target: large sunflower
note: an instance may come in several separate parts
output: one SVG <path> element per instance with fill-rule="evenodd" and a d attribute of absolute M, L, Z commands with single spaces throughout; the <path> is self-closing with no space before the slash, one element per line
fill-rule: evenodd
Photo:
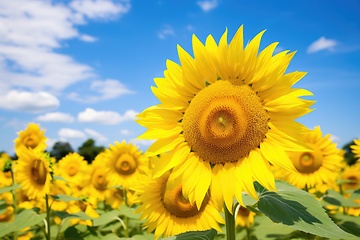
<path fill-rule="evenodd" d="M 30 148 L 26 149 L 25 148 L 18 152 L 18 158 L 17 163 L 15 167 L 16 175 L 16 180 L 21 186 L 24 192 L 28 197 L 30 199 L 40 199 L 46 196 L 45 195 L 50 193 L 51 175 L 52 170 L 50 166 L 51 162 L 51 159 L 49 155 L 45 153 L 40 151 L 36 151 Z"/>
<path fill-rule="evenodd" d="M 189 231 L 196 231 L 207 230 L 211 228 L 221 231 L 218 223 L 224 223 L 224 221 L 214 204 L 209 193 L 207 194 L 199 209 L 194 205 L 190 203 L 188 199 L 182 194 L 182 185 L 172 186 L 169 185 L 170 170 L 158 178 L 152 178 L 150 173 L 142 175 L 139 179 L 138 185 L 134 187 L 135 192 L 139 194 L 139 198 L 142 203 L 136 211 L 137 213 L 141 213 L 140 219 L 144 219 L 146 220 L 144 224 L 146 226 L 149 233 L 154 231 L 155 239 L 157 239 L 161 236 L 166 237 L 175 235 Z"/>
<path fill-rule="evenodd" d="M 295 172 L 291 172 L 283 169 L 277 172 L 276 176 L 299 188 L 303 189 L 307 188 L 308 189 L 326 184 L 330 188 L 336 187 L 336 181 L 340 175 L 339 175 L 344 165 L 343 151 L 337 148 L 336 143 L 333 143 L 329 134 L 323 137 L 322 132 L 319 126 L 314 128 L 314 129 L 304 133 L 302 137 L 306 144 L 310 147 L 312 151 L 296 152 L 289 152 L 288 154 L 295 167 L 299 171 Z"/>
<path fill-rule="evenodd" d="M 178 45 L 178 52 L 181 65 L 168 60 L 164 78 L 155 78 L 156 87 L 152 87 L 152 91 L 161 103 L 146 109 L 138 115 L 137 123 L 149 129 L 138 138 L 145 139 L 159 139 L 147 149 L 147 156 L 152 156 L 171 151 L 175 152 L 169 161 L 162 161 L 155 166 L 155 178 L 174 167 L 182 181 L 185 194 L 200 207 L 207 191 L 210 186 L 217 206 L 221 208 L 224 200 L 230 212 L 234 196 L 242 204 L 242 192 L 246 191 L 255 198 L 257 197 L 253 184 L 255 180 L 268 189 L 275 190 L 274 177 L 270 170 L 269 163 L 292 171 L 296 171 L 285 151 L 304 151 L 308 149 L 298 138 L 304 127 L 294 120 L 310 112 L 309 108 L 314 101 L 299 98 L 313 94 L 305 89 L 292 88 L 306 73 L 297 71 L 289 73 L 285 72 L 295 52 L 282 51 L 274 55 L 274 51 L 278 43 L 272 43 L 259 53 L 260 41 L 264 31 L 254 37 L 244 49 L 242 25 L 228 45 L 227 38 L 227 29 L 222 36 L 218 45 L 210 34 L 204 46 L 194 34 L 192 40 L 193 44 L 194 58 Z"/>
<path fill-rule="evenodd" d="M 109 186 L 120 186 L 127 189 L 135 183 L 136 183 L 138 177 L 141 172 L 149 168 L 149 164 L 148 159 L 144 157 L 143 153 L 134 145 L 130 143 L 126 143 L 126 141 L 122 141 L 121 143 L 117 142 L 113 145 L 106 149 L 102 158 L 103 163 L 105 168 L 105 171 L 108 175 Z"/>
<path fill-rule="evenodd" d="M 23 148 L 30 148 L 41 151 L 45 150 L 47 146 L 46 145 L 47 138 L 45 136 L 45 130 L 41 130 L 39 124 L 31 123 L 29 123 L 26 129 L 18 132 L 18 137 L 14 140 L 16 153 L 22 149 Z"/>

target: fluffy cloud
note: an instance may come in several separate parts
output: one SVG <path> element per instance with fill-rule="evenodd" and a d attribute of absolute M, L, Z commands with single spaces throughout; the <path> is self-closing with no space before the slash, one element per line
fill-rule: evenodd
<path fill-rule="evenodd" d="M 70 3 L 71 8 L 75 10 L 77 12 L 89 18 L 96 19 L 106 19 L 119 16 L 120 15 L 122 15 L 126 13 L 130 10 L 131 6 L 130 2 L 125 0 L 120 2 L 117 4 L 114 3 L 110 0 L 75 0 Z"/>
<path fill-rule="evenodd" d="M 85 128 L 87 129 L 84 130 L 86 134 L 87 134 L 96 141 L 102 142 L 106 142 L 108 141 L 107 137 L 106 137 L 100 133 L 94 130 L 90 129 Z"/>
<path fill-rule="evenodd" d="M 1 73 L 0 80 L 0 85 L 2 94 L 13 89 L 25 89 L 33 91 L 49 91 L 54 93 L 62 90 L 74 83 L 92 78 L 96 75 L 90 66 L 76 62 L 72 57 L 58 52 L 57 49 L 62 47 L 62 43 L 66 40 L 77 38 L 83 41 L 92 42 L 97 38 L 85 34 L 79 33 L 77 26 L 87 24 L 88 19 L 99 20 L 97 19 L 105 20 L 120 16 L 128 12 L 130 8 L 130 1 L 122 1 L 115 3 L 110 0 L 74 0 L 69 2 L 68 5 L 57 1 L 45 0 L 47 1 L 0 0 L 0 20 L 1 24 L 0 31 L 0 69 Z"/>
<path fill-rule="evenodd" d="M 127 129 L 121 129 L 120 132 L 121 135 L 130 135 L 131 133 L 131 131 Z"/>
<path fill-rule="evenodd" d="M 160 39 L 164 39 L 168 37 L 169 36 L 175 35 L 173 34 L 175 33 L 173 29 L 170 25 L 166 25 L 158 32 L 158 36 Z"/>
<path fill-rule="evenodd" d="M 83 95 L 79 96 L 79 94 L 75 92 L 70 93 L 67 97 L 75 101 L 89 103 L 97 102 L 102 100 L 106 100 L 113 99 L 125 94 L 129 94 L 133 93 L 132 91 L 128 89 L 125 85 L 118 81 L 113 79 L 102 80 L 104 81 L 97 80 L 93 81 L 90 85 L 90 90 L 96 93 L 89 96 Z"/>
<path fill-rule="evenodd" d="M 97 111 L 91 108 L 86 108 L 85 111 L 79 113 L 78 116 L 78 121 L 81 122 L 92 122 L 104 124 L 109 125 L 114 125 L 125 121 L 134 120 L 137 113 L 133 110 L 128 110 L 123 114 L 125 115 L 120 115 L 119 113 L 112 111 Z"/>
<path fill-rule="evenodd" d="M 207 12 L 214 9 L 218 6 L 218 1 L 216 0 L 205 0 L 203 1 L 198 1 L 197 3 L 204 12 Z"/>
<path fill-rule="evenodd" d="M 12 90 L 3 95 L 0 95 L 0 108 L 8 110 L 19 111 L 23 111 L 27 112 L 36 113 L 45 111 L 57 108 L 60 104 L 59 100 L 54 96 L 49 93 L 40 91 L 41 92 L 32 92 Z"/>
<path fill-rule="evenodd" d="M 308 47 L 307 51 L 308 53 L 312 53 L 317 52 L 323 50 L 330 50 L 330 51 L 334 49 L 334 48 L 338 43 L 338 42 L 332 39 L 328 39 L 324 37 L 320 37 L 319 39 L 315 41 Z"/>
<path fill-rule="evenodd" d="M 65 128 L 61 128 L 58 132 L 59 137 L 62 139 L 76 138 L 80 138 L 82 139 L 86 138 L 86 136 L 84 132 L 75 129 Z"/>
<path fill-rule="evenodd" d="M 47 113 L 43 115 L 38 116 L 36 119 L 36 120 L 46 122 L 72 122 L 74 121 L 74 117 L 69 114 L 64 113 L 60 112 L 50 112 L 52 113 Z"/>

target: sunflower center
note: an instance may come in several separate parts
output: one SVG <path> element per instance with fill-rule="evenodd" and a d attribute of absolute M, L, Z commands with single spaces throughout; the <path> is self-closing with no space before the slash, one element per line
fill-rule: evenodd
<path fill-rule="evenodd" d="M 118 157 L 118 158 L 115 163 L 115 169 L 119 174 L 124 175 L 129 175 L 135 172 L 137 165 L 136 161 L 132 155 L 125 153 Z"/>
<path fill-rule="evenodd" d="M 93 174 L 92 181 L 93 184 L 96 189 L 101 190 L 105 190 L 107 187 L 108 182 L 105 175 L 103 170 L 101 169 L 95 169 Z"/>
<path fill-rule="evenodd" d="M 35 135 L 31 134 L 31 135 L 26 136 L 23 141 L 24 145 L 27 147 L 29 147 L 33 149 L 36 148 L 36 147 L 39 143 L 39 137 Z"/>
<path fill-rule="evenodd" d="M 358 181 L 357 177 L 353 176 L 349 176 L 351 177 L 348 177 L 348 180 L 350 180 L 350 182 L 346 184 L 353 185 L 357 185 Z"/>
<path fill-rule="evenodd" d="M 47 177 L 47 173 L 48 173 L 46 168 L 45 167 L 44 163 L 40 160 L 35 160 L 33 163 L 31 170 L 31 175 L 33 180 L 39 185 L 44 185 L 46 181 Z"/>
<path fill-rule="evenodd" d="M 70 165 L 67 170 L 67 174 L 72 177 L 73 176 L 77 174 L 78 172 L 78 167 L 71 165 Z"/>
<path fill-rule="evenodd" d="M 250 211 L 246 208 L 242 206 L 241 205 L 238 211 L 238 215 L 241 216 L 246 217 L 250 215 Z"/>
<path fill-rule="evenodd" d="M 162 199 L 164 206 L 167 210 L 169 212 L 173 215 L 180 218 L 187 218 L 192 217 L 203 211 L 204 208 L 210 199 L 206 195 L 204 199 L 199 211 L 196 206 L 197 205 L 192 205 L 187 198 L 184 197 L 182 193 L 182 186 L 180 185 L 171 190 L 170 190 L 166 188 L 166 184 L 164 184 L 163 189 L 163 199 Z"/>
<path fill-rule="evenodd" d="M 257 148 L 264 139 L 268 129 L 268 116 L 262 104 L 260 99 L 250 86 L 246 85 L 237 86 L 227 81 L 220 80 L 201 90 L 191 101 L 184 114 L 182 122 L 183 134 L 192 151 L 196 152 L 202 159 L 211 163 L 216 164 L 230 162 L 235 162 L 247 156 L 251 150 Z"/>
<path fill-rule="evenodd" d="M 294 153 L 294 157 L 292 160 L 295 167 L 299 172 L 304 173 L 312 173 L 318 170 L 322 165 L 323 160 L 323 156 L 320 150 L 314 145 L 310 145 L 314 151 L 312 152 L 304 152 Z"/>

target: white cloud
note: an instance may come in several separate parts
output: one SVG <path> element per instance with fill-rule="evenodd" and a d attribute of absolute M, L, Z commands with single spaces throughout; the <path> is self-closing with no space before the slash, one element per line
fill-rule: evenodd
<path fill-rule="evenodd" d="M 96 19 L 107 19 L 117 17 L 117 16 L 125 14 L 130 10 L 131 6 L 130 1 L 126 1 L 126 0 L 120 2 L 116 4 L 114 3 L 110 0 L 75 0 L 70 3 L 71 8 L 72 8 L 78 12 L 89 18 Z"/>
<path fill-rule="evenodd" d="M 86 138 L 86 134 L 85 136 L 84 132 L 78 130 L 67 128 L 61 128 L 58 132 L 59 137 L 64 140 L 71 138 L 79 138 L 83 139 Z"/>
<path fill-rule="evenodd" d="M 85 34 L 83 34 L 79 36 L 79 39 L 86 42 L 95 42 L 97 39 L 95 37 Z"/>
<path fill-rule="evenodd" d="M 79 113 L 78 116 L 78 121 L 81 122 L 94 122 L 109 125 L 114 125 L 125 121 L 134 120 L 136 115 L 139 114 L 133 110 L 128 110 L 123 114 L 125 115 L 120 115 L 119 113 L 112 111 L 97 111 L 91 108 L 86 108 L 85 111 Z"/>
<path fill-rule="evenodd" d="M 39 1 L 9 0 L 0 0 L 0 73 L 0 90 L 2 94 L 14 89 L 22 89 L 38 91 L 47 91 L 54 94 L 77 82 L 93 78 L 96 74 L 90 66 L 76 62 L 73 58 L 65 54 L 60 53 L 56 50 L 62 47 L 65 40 L 77 38 L 83 41 L 91 42 L 97 39 L 92 36 L 80 33 L 77 26 L 86 24 L 91 19 L 95 20 L 102 19 L 100 20 L 112 19 L 128 12 L 130 8 L 130 1 L 122 1 L 115 3 L 110 0 L 78 0 L 68 1 L 68 5 L 64 2 L 45 0 Z"/>
<path fill-rule="evenodd" d="M 59 100 L 54 96 L 49 93 L 40 91 L 41 92 L 33 92 L 23 91 L 11 90 L 5 94 L 0 96 L 0 108 L 9 110 L 30 112 L 34 113 L 41 112 L 57 108 L 60 104 Z"/>
<path fill-rule="evenodd" d="M 339 143 L 341 139 L 337 136 L 335 135 L 333 135 L 331 134 L 329 139 L 334 142 L 337 143 Z"/>
<path fill-rule="evenodd" d="M 216 0 L 205 0 L 203 1 L 198 1 L 197 3 L 204 12 L 207 12 L 214 9 L 218 6 L 218 1 Z"/>
<path fill-rule="evenodd" d="M 158 32 L 158 36 L 160 39 L 164 39 L 168 37 L 169 36 L 175 35 L 173 34 L 175 33 L 173 29 L 170 25 L 166 25 Z"/>
<path fill-rule="evenodd" d="M 131 133 L 131 131 L 127 129 L 121 129 L 120 132 L 121 135 L 130 135 Z"/>
<path fill-rule="evenodd" d="M 312 53 L 323 50 L 330 50 L 330 51 L 334 50 L 334 48 L 338 43 L 337 41 L 332 39 L 328 39 L 322 36 L 317 40 L 312 43 L 308 48 L 307 51 L 308 53 Z"/>
<path fill-rule="evenodd" d="M 69 114 L 60 112 L 50 112 L 52 113 L 47 113 L 43 115 L 38 116 L 36 119 L 36 120 L 46 122 L 72 122 L 74 121 L 74 117 Z"/>
<path fill-rule="evenodd" d="M 100 133 L 94 130 L 90 129 L 85 128 L 87 129 L 84 130 L 86 134 L 87 134 L 97 142 L 97 141 L 102 142 L 106 142 L 108 141 L 107 137 L 106 137 Z"/>
<path fill-rule="evenodd" d="M 142 140 L 136 139 L 132 139 L 128 142 L 130 142 L 138 146 L 143 146 L 148 147 L 156 141 L 152 140 Z"/>
<path fill-rule="evenodd" d="M 112 79 L 108 79 L 103 81 L 97 80 L 93 81 L 90 86 L 90 90 L 96 92 L 96 93 L 89 96 L 79 95 L 78 93 L 74 92 L 68 94 L 68 98 L 72 99 L 72 100 L 80 102 L 91 103 L 100 101 L 105 100 L 114 99 L 122 95 L 126 94 L 130 94 L 134 93 L 130 90 L 126 88 L 126 86 L 117 80 Z"/>

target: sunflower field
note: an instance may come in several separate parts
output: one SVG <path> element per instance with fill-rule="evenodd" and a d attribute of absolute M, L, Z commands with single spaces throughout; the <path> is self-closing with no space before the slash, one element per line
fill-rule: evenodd
<path fill-rule="evenodd" d="M 298 122 L 298 118 L 311 113 L 314 102 L 311 91 L 293 86 L 307 74 L 299 71 L 285 72 L 295 53 L 286 51 L 274 53 L 277 43 L 272 43 L 259 52 L 263 30 L 244 46 L 242 25 L 228 43 L 227 29 L 218 42 L 209 34 L 204 44 L 193 34 L 193 56 L 178 45 L 179 64 L 167 59 L 164 77 L 154 79 L 155 86 L 150 88 L 160 103 L 149 107 L 137 115 L 136 122 L 147 130 L 138 139 L 153 140 L 153 144 L 144 152 L 134 144 L 120 139 L 104 149 L 91 161 L 77 152 L 70 152 L 59 159 L 47 152 L 46 133 L 38 123 L 31 123 L 14 138 L 15 158 L 3 152 L 0 159 L 0 239 L 44 239 L 48 240 L 73 239 L 228 239 L 360 239 L 360 139 L 353 139 L 348 149 L 340 149 L 319 126 L 310 129 Z"/>

